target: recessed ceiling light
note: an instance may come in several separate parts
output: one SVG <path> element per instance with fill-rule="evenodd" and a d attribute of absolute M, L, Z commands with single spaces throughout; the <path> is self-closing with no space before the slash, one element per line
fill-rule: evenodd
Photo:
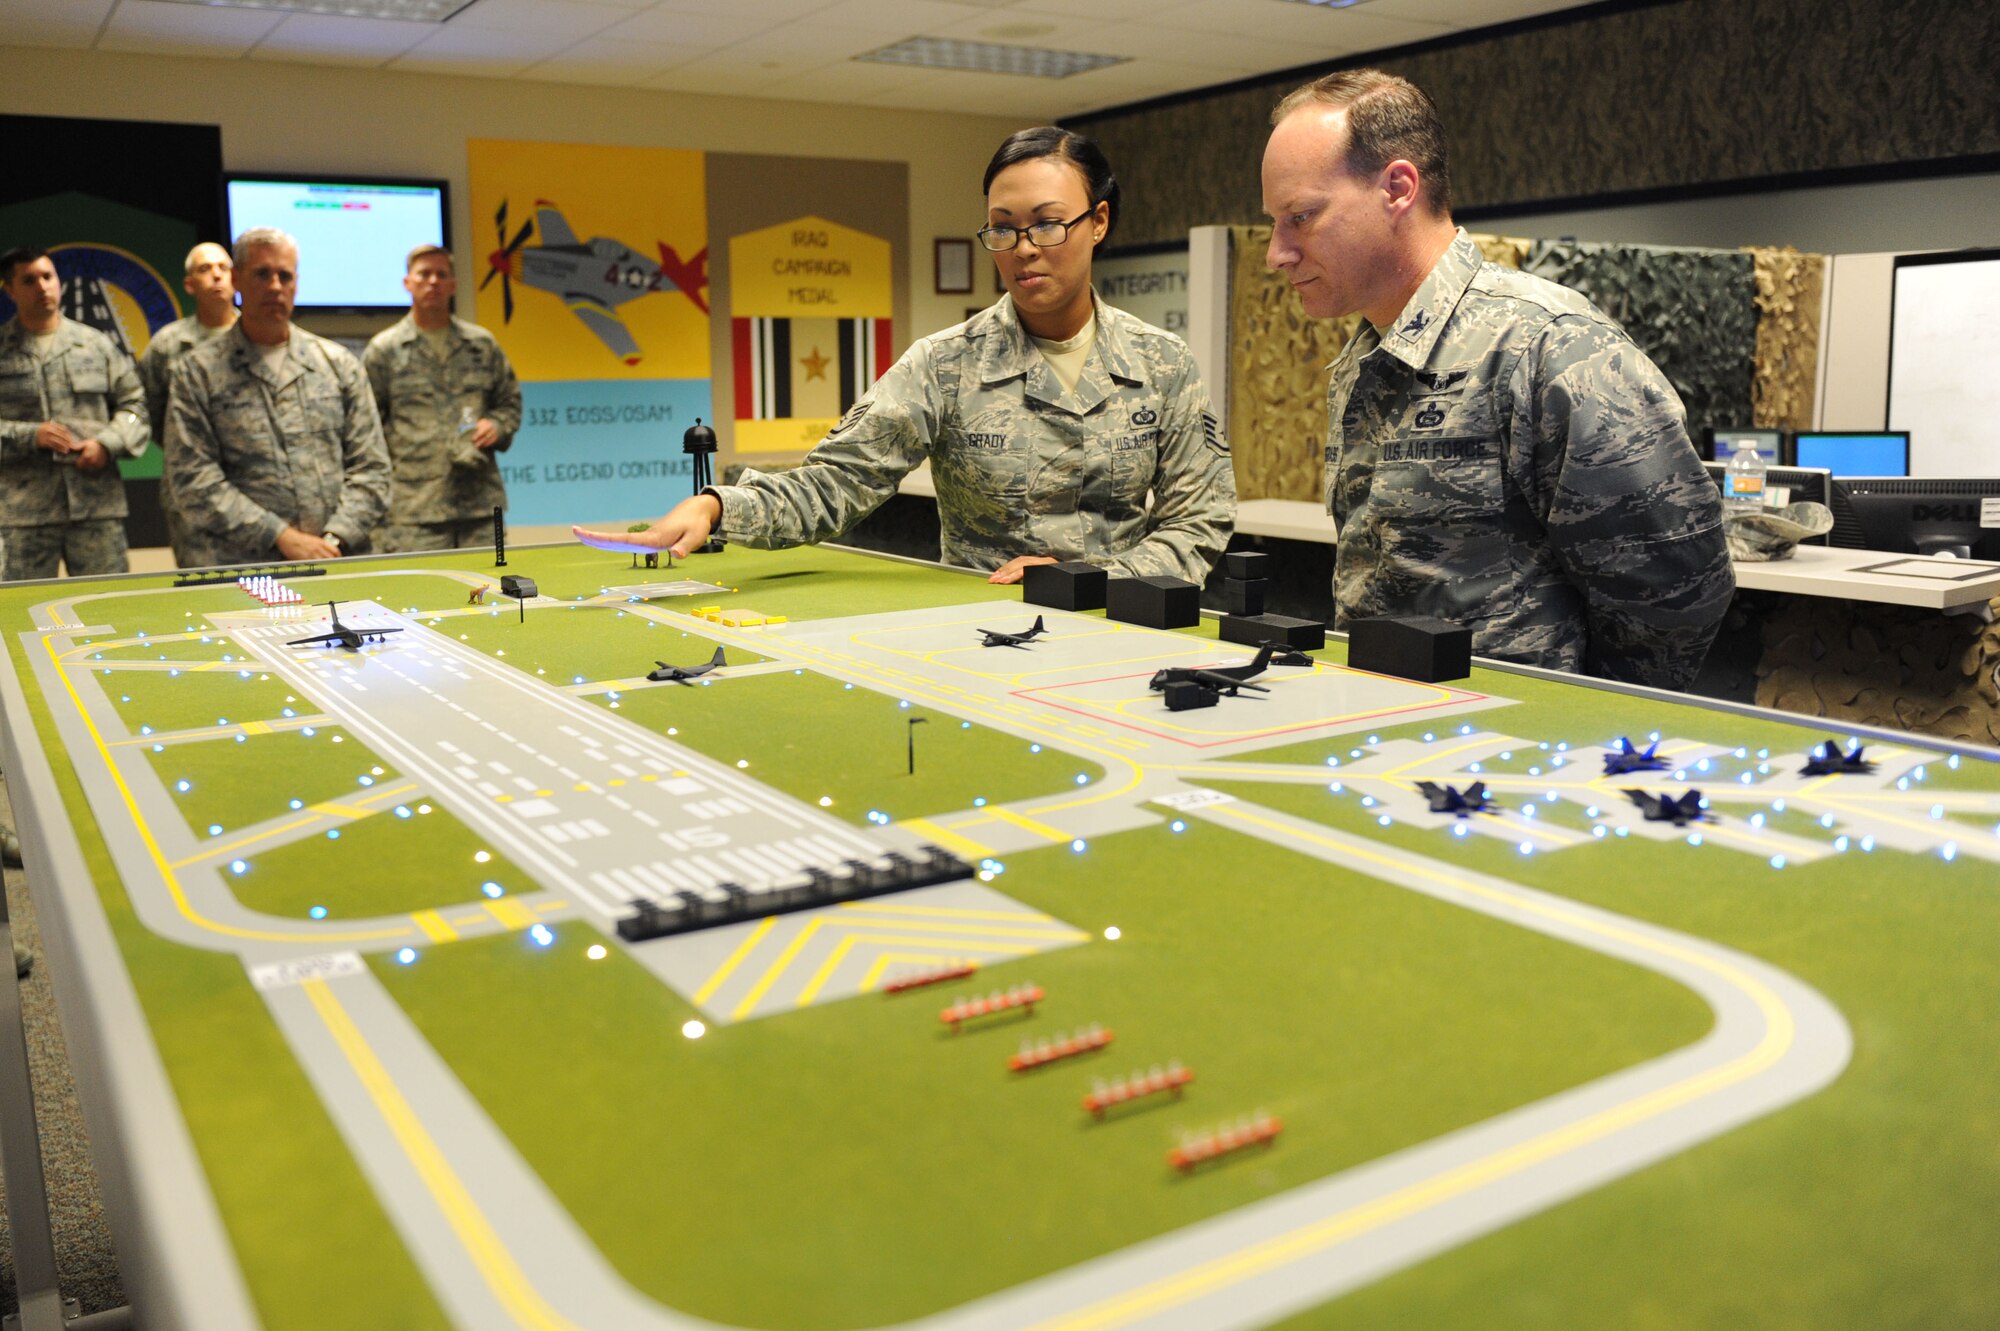
<path fill-rule="evenodd" d="M 441 23 L 477 0 L 176 0 L 181 3 L 199 4 L 211 7 L 228 7 L 349 17 L 379 18 L 436 24 Z"/>
<path fill-rule="evenodd" d="M 1088 54 L 1019 46 L 919 36 L 852 58 L 858 61 L 997 73 L 1056 79 L 1128 61 L 1128 57 Z"/>

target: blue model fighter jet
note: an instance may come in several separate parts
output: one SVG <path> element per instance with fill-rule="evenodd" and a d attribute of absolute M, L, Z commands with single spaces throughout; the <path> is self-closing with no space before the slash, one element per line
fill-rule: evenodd
<path fill-rule="evenodd" d="M 1449 785 L 1442 785 L 1426 781 L 1419 781 L 1416 788 L 1427 800 L 1430 813 L 1448 813 L 1461 817 L 1491 811 L 1494 807 L 1483 781 L 1474 782 L 1462 792 Z"/>
<path fill-rule="evenodd" d="M 1628 738 L 1620 738 L 1616 746 L 1604 755 L 1605 775 L 1618 775 L 1644 771 L 1663 770 L 1669 765 L 1665 759 L 1655 756 L 1658 740 L 1639 751 Z"/>
<path fill-rule="evenodd" d="M 1700 791 L 1692 789 L 1677 797 L 1670 794 L 1659 794 L 1637 789 L 1626 789 L 1624 793 L 1640 807 L 1647 821 L 1671 822 L 1678 827 L 1707 818 Z"/>
<path fill-rule="evenodd" d="M 1827 740 L 1813 750 L 1800 774 L 1810 776 L 1873 772 L 1875 764 L 1864 757 L 1864 746 L 1858 741 L 1851 750 L 1843 751 L 1836 740 Z"/>

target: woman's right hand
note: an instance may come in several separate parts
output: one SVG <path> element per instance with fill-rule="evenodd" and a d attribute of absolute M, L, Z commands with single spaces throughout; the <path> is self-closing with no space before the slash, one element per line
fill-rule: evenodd
<path fill-rule="evenodd" d="M 700 494 L 683 501 L 662 518 L 643 531 L 609 532 L 572 527 L 573 535 L 584 544 L 603 550 L 630 553 L 646 553 L 667 548 L 675 558 L 684 558 L 707 542 L 710 534 L 721 519 L 721 504 L 712 494 Z"/>

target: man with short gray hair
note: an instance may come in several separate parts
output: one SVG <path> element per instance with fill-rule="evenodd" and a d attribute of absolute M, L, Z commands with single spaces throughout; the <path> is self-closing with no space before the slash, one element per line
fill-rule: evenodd
<path fill-rule="evenodd" d="M 1364 316 L 1331 370 L 1326 499 L 1339 528 L 1334 585 L 1337 627 L 1375 616 L 1429 616 L 1471 628 L 1477 654 L 1667 688 L 1685 688 L 1699 669 L 1734 591 L 1717 490 L 1688 440 L 1682 405 L 1670 383 L 1617 326 L 1575 291 L 1489 262 L 1451 218 L 1445 138 L 1435 105 L 1414 83 L 1376 69 L 1333 73 L 1296 90 L 1277 106 L 1263 162 L 1263 203 L 1274 224 L 1266 264 L 1283 273 L 1312 317 Z"/>
<path fill-rule="evenodd" d="M 232 329 L 190 351 L 173 371 L 165 431 L 166 475 L 185 519 L 189 558 L 195 566 L 328 559 L 363 551 L 388 499 L 389 465 L 375 406 L 362 368 L 350 352 L 291 323 L 299 259 L 296 241 L 280 230 L 259 227 L 236 238 L 233 275 L 242 297 L 241 317 Z"/>
<path fill-rule="evenodd" d="M 155 332 L 139 361 L 139 374 L 144 387 L 152 438 L 163 445 L 172 369 L 194 347 L 227 333 L 238 319 L 234 303 L 233 260 L 228 250 L 212 241 L 195 245 L 185 258 L 183 289 L 196 300 L 195 312 Z M 160 497 L 168 538 L 178 565 L 187 566 L 190 560 L 181 513 L 163 471 Z"/>
<path fill-rule="evenodd" d="M 428 551 L 486 544 L 492 537 L 492 511 L 505 505 L 505 491 L 496 456 L 510 447 L 522 416 L 522 393 L 508 360 L 492 333 L 451 313 L 456 284 L 452 253 L 440 245 L 418 245 L 407 257 L 404 285 L 413 298 L 409 315 L 371 340 L 362 358 L 382 422 L 394 474 L 389 516 L 379 535 L 383 550 Z"/>

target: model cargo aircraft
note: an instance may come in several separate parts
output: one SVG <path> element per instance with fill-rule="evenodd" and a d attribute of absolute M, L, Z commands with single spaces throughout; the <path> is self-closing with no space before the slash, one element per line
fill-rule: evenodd
<path fill-rule="evenodd" d="M 1164 691 L 1169 684 L 1192 682 L 1205 685 L 1234 697 L 1241 687 L 1268 692 L 1268 686 L 1249 682 L 1264 672 L 1277 652 L 1291 650 L 1277 644 L 1267 644 L 1259 648 L 1254 660 L 1246 665 L 1229 667 L 1169 667 L 1156 672 L 1147 685 L 1152 691 Z"/>
<path fill-rule="evenodd" d="M 1002 646 L 1026 649 L 1027 644 L 1046 632 L 1043 616 L 1038 615 L 1031 628 L 1018 632 L 1009 632 L 980 628 L 974 630 L 983 635 L 982 647 L 993 647 Z"/>
<path fill-rule="evenodd" d="M 648 674 L 648 681 L 686 683 L 693 679 L 706 674 L 726 664 L 723 647 L 718 646 L 712 659 L 707 662 L 689 666 L 675 666 L 662 661 L 655 661 L 658 668 Z"/>
<path fill-rule="evenodd" d="M 656 292 L 681 291 L 706 316 L 706 246 L 689 260 L 681 261 L 674 248 L 661 242 L 657 262 L 606 236 L 580 241 L 560 210 L 548 200 L 536 200 L 536 216 L 523 224 L 510 241 L 507 236 L 508 203 L 503 199 L 495 216 L 500 246 L 488 256 L 490 270 L 479 286 L 482 291 L 497 277 L 502 281 L 504 322 L 510 322 L 514 311 L 512 282 L 556 295 L 612 352 L 631 366 L 643 359 L 638 343 L 615 312 L 617 306 Z M 528 237 L 539 227 L 542 243 L 523 248 Z"/>
<path fill-rule="evenodd" d="M 376 629 L 361 629 L 342 623 L 337 613 L 337 602 L 331 600 L 328 604 L 331 620 L 331 632 L 288 642 L 291 647 L 323 644 L 336 645 L 350 651 L 359 651 L 366 642 L 380 642 L 389 634 L 404 631 L 399 627 Z"/>

